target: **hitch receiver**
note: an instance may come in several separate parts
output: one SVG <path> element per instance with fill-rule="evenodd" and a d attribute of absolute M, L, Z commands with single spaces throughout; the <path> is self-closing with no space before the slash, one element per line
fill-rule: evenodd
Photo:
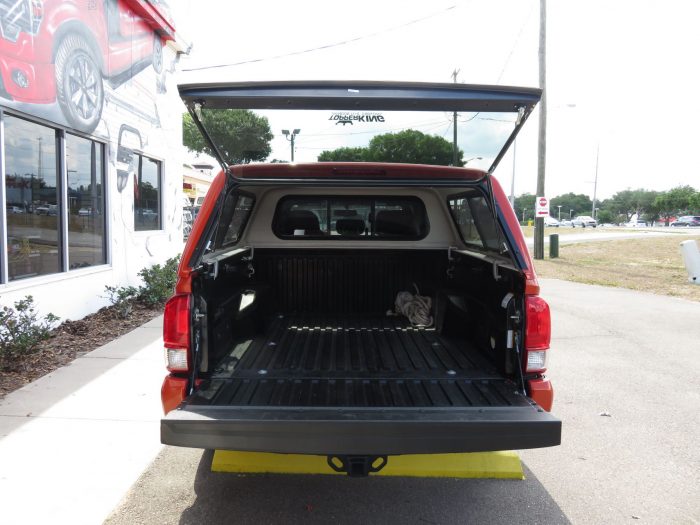
<path fill-rule="evenodd" d="M 386 455 L 376 455 L 372 456 L 364 455 L 343 455 L 341 456 L 327 456 L 327 462 L 330 468 L 337 472 L 344 473 L 351 477 L 366 477 L 371 473 L 376 473 L 383 469 L 388 464 L 388 459 Z"/>

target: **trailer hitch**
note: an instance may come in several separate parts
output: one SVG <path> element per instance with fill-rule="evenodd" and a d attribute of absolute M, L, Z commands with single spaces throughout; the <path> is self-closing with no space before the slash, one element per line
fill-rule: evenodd
<path fill-rule="evenodd" d="M 363 455 L 344 455 L 340 456 L 327 456 L 327 463 L 335 472 L 344 473 L 351 477 L 366 477 L 371 473 L 376 473 L 383 469 L 388 464 L 388 458 L 384 455 L 375 456 Z"/>

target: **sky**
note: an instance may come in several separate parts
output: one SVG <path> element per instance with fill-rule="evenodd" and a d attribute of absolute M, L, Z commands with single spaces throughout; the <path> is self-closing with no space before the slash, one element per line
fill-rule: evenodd
<path fill-rule="evenodd" d="M 700 189 L 700 169 L 694 155 L 700 139 L 700 106 L 694 102 L 700 91 L 700 69 L 697 64 L 700 41 L 700 2 L 675 0 L 581 0 L 547 1 L 547 150 L 545 194 L 550 198 L 568 192 L 592 195 L 597 168 L 597 198 L 606 198 L 629 187 L 663 190 L 685 183 Z M 181 59 L 178 82 L 281 80 L 387 80 L 451 82 L 453 70 L 458 70 L 457 81 L 469 84 L 490 84 L 538 87 L 539 0 L 435 0 L 431 2 L 358 0 L 350 2 L 286 1 L 233 2 L 225 0 L 180 0 L 170 3 L 178 31 L 192 44 L 191 53 Z M 515 163 L 511 151 L 494 173 L 508 191 L 514 174 L 515 194 L 535 193 L 537 173 L 538 111 L 529 118 L 517 141 Z M 289 145 L 273 123 L 273 158 L 288 158 Z M 312 137 L 305 138 L 303 129 L 297 140 L 299 161 L 312 152 Z M 298 121 L 288 127 L 302 127 Z"/>

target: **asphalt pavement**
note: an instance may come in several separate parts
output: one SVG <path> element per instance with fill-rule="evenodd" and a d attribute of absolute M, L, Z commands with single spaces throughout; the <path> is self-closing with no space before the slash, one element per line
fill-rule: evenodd
<path fill-rule="evenodd" d="M 699 335 L 700 303 L 636 292 L 553 280 L 542 280 L 543 294 L 552 306 L 554 330 L 549 364 L 556 391 L 554 413 L 564 420 L 563 443 L 559 447 L 521 452 L 527 478 L 523 481 L 384 478 L 355 479 L 326 476 L 254 475 L 217 474 L 210 472 L 211 454 L 197 450 L 165 447 L 109 518 L 109 525 L 148 523 L 400 523 L 700 523 L 700 485 L 695 477 L 700 470 L 700 340 Z"/>

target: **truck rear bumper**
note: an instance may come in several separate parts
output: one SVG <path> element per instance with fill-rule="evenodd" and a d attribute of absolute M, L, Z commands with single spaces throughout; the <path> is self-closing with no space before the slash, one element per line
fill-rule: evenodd
<path fill-rule="evenodd" d="M 546 447 L 560 444 L 562 422 L 535 405 L 525 407 L 419 408 L 335 409 L 321 408 L 274 408 L 210 407 L 184 405 L 171 412 L 161 420 L 161 442 L 169 445 L 210 449 L 326 455 L 343 454 L 363 455 L 378 454 L 386 455 L 475 452 Z"/>

